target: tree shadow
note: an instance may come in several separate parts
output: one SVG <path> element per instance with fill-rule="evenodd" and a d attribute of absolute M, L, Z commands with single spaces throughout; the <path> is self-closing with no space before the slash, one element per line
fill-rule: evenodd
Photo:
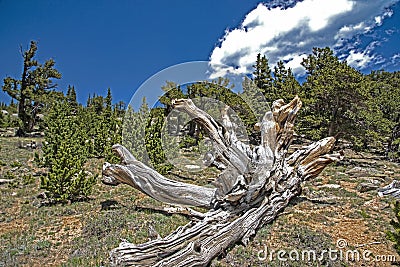
<path fill-rule="evenodd" d="M 101 211 L 108 210 L 112 210 L 121 208 L 120 207 L 119 202 L 115 200 L 111 199 L 112 200 L 107 200 L 103 201 L 99 204 L 101 204 Z"/>

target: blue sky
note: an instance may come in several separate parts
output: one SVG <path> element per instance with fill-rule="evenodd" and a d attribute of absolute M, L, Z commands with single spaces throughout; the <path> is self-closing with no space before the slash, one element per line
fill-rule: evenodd
<path fill-rule="evenodd" d="M 29 0 L 25 1 L 3 0 L 0 4 L 0 77 L 9 76 L 20 77 L 22 60 L 19 51 L 20 44 L 26 49 L 31 40 L 38 40 L 38 58 L 42 61 L 51 57 L 55 59 L 56 66 L 64 77 L 58 83 L 61 88 L 66 88 L 68 84 L 75 85 L 80 100 L 85 102 L 90 91 L 105 94 L 108 87 L 112 90 L 114 99 L 128 102 L 134 91 L 150 76 L 163 69 L 175 64 L 196 60 L 207 60 L 218 41 L 224 34 L 225 29 L 237 26 L 245 14 L 257 6 L 258 1 L 150 1 L 146 0 L 124 1 L 65 1 Z"/>
<path fill-rule="evenodd" d="M 258 52 L 266 54 L 272 65 L 278 60 L 283 60 L 301 76 L 302 72 L 298 65 L 302 57 L 311 52 L 313 46 L 331 46 L 341 59 L 345 59 L 355 67 L 365 72 L 383 67 L 389 71 L 398 70 L 400 63 L 399 38 L 400 8 L 397 0 L 340 0 L 264 1 L 239 0 L 169 1 L 140 0 L 124 1 L 96 1 L 0 0 L 0 78 L 21 76 L 22 58 L 19 52 L 20 44 L 26 50 L 31 39 L 38 41 L 38 59 L 42 62 L 51 57 L 55 59 L 57 68 L 64 76 L 57 83 L 65 92 L 67 85 L 74 85 L 78 93 L 78 101 L 85 102 L 89 93 L 105 94 L 108 87 L 112 90 L 114 99 L 128 102 L 135 90 L 152 75 L 172 65 L 199 60 L 228 65 L 224 68 L 216 69 L 216 73 L 223 75 L 229 69 L 245 74 L 249 72 Z M 1 91 L 0 100 L 8 101 L 7 96 Z"/>

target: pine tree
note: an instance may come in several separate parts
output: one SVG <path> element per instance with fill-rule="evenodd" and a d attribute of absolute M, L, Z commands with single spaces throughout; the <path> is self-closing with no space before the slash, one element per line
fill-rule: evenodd
<path fill-rule="evenodd" d="M 271 70 L 269 64 L 268 60 L 265 55 L 263 56 L 262 57 L 260 53 L 257 56 L 256 63 L 257 64 L 253 65 L 254 70 L 253 75 L 253 80 L 254 82 L 261 90 L 270 104 L 277 99 L 276 97 L 276 93 L 275 89 L 273 85 L 273 79 Z"/>
<path fill-rule="evenodd" d="M 162 145 L 162 129 L 164 122 L 165 115 L 164 114 L 164 110 L 161 108 L 154 108 L 150 111 L 150 115 L 151 119 L 148 122 L 145 132 L 145 144 L 147 153 L 151 164 L 156 170 L 162 174 L 165 174 L 174 167 L 170 164 L 166 163 L 166 157 Z"/>
<path fill-rule="evenodd" d="M 7 127 L 8 125 L 5 117 L 6 117 L 5 113 L 4 115 L 2 111 L 0 111 L 0 127 Z"/>
<path fill-rule="evenodd" d="M 90 106 L 92 103 L 92 99 L 90 94 L 89 92 L 88 97 L 86 103 L 86 107 L 90 107 Z"/>
<path fill-rule="evenodd" d="M 10 104 L 7 109 L 9 113 L 17 113 L 18 109 L 18 105 L 15 103 L 13 98 L 12 97 Z"/>
<path fill-rule="evenodd" d="M 389 231 L 386 232 L 388 239 L 395 243 L 394 246 L 398 253 L 400 253 L 400 202 L 398 201 L 397 200 L 394 204 L 393 210 L 396 218 L 395 221 L 393 218 L 390 223 L 390 224 L 394 229 L 394 231 L 393 232 Z"/>
<path fill-rule="evenodd" d="M 302 115 L 298 117 L 304 118 L 298 123 L 300 132 L 306 134 L 309 138 L 318 139 L 328 136 L 339 136 L 353 142 L 355 148 L 359 148 L 363 145 L 360 138 L 366 134 L 364 125 L 366 120 L 362 113 L 368 112 L 368 107 L 366 103 L 368 96 L 363 75 L 358 71 L 338 59 L 330 48 L 314 48 L 313 53 L 303 60 L 302 64 L 308 72 L 307 81 L 303 84 L 301 95 L 303 102 Z"/>
<path fill-rule="evenodd" d="M 107 90 L 107 95 L 105 99 L 104 100 L 105 106 L 104 111 L 103 113 L 106 118 L 108 116 L 111 117 L 112 109 L 112 97 L 111 90 L 109 87 Z"/>
<path fill-rule="evenodd" d="M 21 126 L 19 132 L 27 132 L 32 130 L 36 123 L 36 115 L 46 100 L 46 96 L 50 89 L 55 88 L 56 85 L 52 83 L 52 79 L 60 79 L 61 75 L 54 67 L 55 63 L 53 59 L 46 60 L 44 64 L 40 64 L 37 60 L 34 59 L 37 51 L 37 44 L 35 41 L 31 41 L 29 49 L 23 53 L 23 72 L 20 80 L 9 77 L 5 78 L 2 88 L 7 94 L 18 101 L 18 116 L 21 121 Z"/>
<path fill-rule="evenodd" d="M 125 113 L 126 109 L 126 103 L 123 101 L 118 101 L 115 105 L 116 110 L 118 114 L 118 117 L 123 117 Z"/>
<path fill-rule="evenodd" d="M 287 103 L 292 100 L 295 96 L 299 94 L 300 89 L 300 85 L 294 76 L 293 72 L 289 67 L 287 70 L 283 62 L 284 61 L 278 61 L 276 66 L 274 68 L 274 73 L 273 71 L 274 76 L 273 85 L 276 91 L 276 100 L 281 98 Z"/>
<path fill-rule="evenodd" d="M 375 114 L 369 114 L 376 122 L 377 130 L 382 138 L 382 142 L 387 143 L 385 153 L 388 158 L 392 160 L 400 160 L 400 79 L 400 72 L 391 73 L 384 71 L 373 71 L 367 77 L 369 84 L 370 99 L 376 110 Z"/>
<path fill-rule="evenodd" d="M 87 107 L 85 107 L 85 119 L 86 123 L 85 128 L 89 137 L 90 148 L 89 149 L 91 157 L 104 158 L 110 162 L 116 163 L 118 160 L 112 151 L 112 146 L 117 143 L 121 143 L 122 135 L 122 117 L 123 113 L 117 105 L 112 105 L 112 96 L 111 91 L 109 88 L 105 97 L 94 95 L 91 98 L 90 94 L 87 101 Z"/>
<path fill-rule="evenodd" d="M 100 158 L 105 156 L 105 151 L 109 141 L 107 138 L 109 138 L 109 123 L 111 119 L 110 116 L 111 110 L 105 110 L 105 100 L 102 96 L 98 96 L 94 94 L 92 98 L 89 96 L 85 114 L 87 124 L 85 128 L 89 136 L 91 145 L 90 148 L 90 153 L 91 157 L 95 157 Z M 107 117 L 103 114 L 107 111 Z"/>
<path fill-rule="evenodd" d="M 68 86 L 66 97 L 66 99 L 70 106 L 74 109 L 76 109 L 78 106 L 77 97 L 76 92 L 74 86 Z"/>
<path fill-rule="evenodd" d="M 245 123 L 248 135 L 252 144 L 259 144 L 261 136 L 259 131 L 255 129 L 256 123 L 261 121 L 266 112 L 270 110 L 270 106 L 262 92 L 258 86 L 250 79 L 246 77 L 243 82 L 242 86 L 244 91 L 238 95 L 245 101 L 247 105 L 243 105 L 243 107 L 248 107 L 246 111 L 247 114 L 245 116 L 241 116 L 243 122 Z"/>
<path fill-rule="evenodd" d="M 41 177 L 41 188 L 45 189 L 52 200 L 59 202 L 64 202 L 68 200 L 76 200 L 89 196 L 96 177 L 87 174 L 83 168 L 88 156 L 87 134 L 83 131 L 85 122 L 82 115 L 83 109 L 79 109 L 78 114 L 75 115 L 72 108 L 67 101 L 60 101 L 55 103 L 51 111 L 46 118 L 47 129 L 45 133 L 45 141 L 43 147 L 43 157 L 36 156 L 37 161 L 41 166 L 49 168 L 47 174 Z"/>
<path fill-rule="evenodd" d="M 118 163 L 119 159 L 112 151 L 112 147 L 114 144 L 121 143 L 122 139 L 122 118 L 119 116 L 120 112 L 116 105 L 112 106 L 112 95 L 109 87 L 105 101 L 105 108 L 102 115 L 103 123 L 103 130 L 102 130 L 105 134 L 104 138 L 106 139 L 104 150 L 104 156 L 106 161 L 112 163 Z"/>
<path fill-rule="evenodd" d="M 169 114 L 172 110 L 171 101 L 174 99 L 186 98 L 186 97 L 182 90 L 180 86 L 173 82 L 167 81 L 165 85 L 160 88 L 164 91 L 164 93 L 159 99 L 160 103 L 164 105 L 165 107 L 165 115 Z"/>
<path fill-rule="evenodd" d="M 130 105 L 129 105 L 124 119 L 122 132 L 123 140 L 123 145 L 129 149 L 135 157 L 135 158 L 143 162 L 148 163 L 148 158 L 146 150 L 145 141 L 145 130 L 148 122 L 150 118 L 150 110 L 146 101 L 146 98 L 142 98 L 142 103 L 138 111 L 136 113 Z"/>

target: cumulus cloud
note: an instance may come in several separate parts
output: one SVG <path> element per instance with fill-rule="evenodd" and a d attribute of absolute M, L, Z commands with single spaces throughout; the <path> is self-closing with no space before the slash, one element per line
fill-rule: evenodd
<path fill-rule="evenodd" d="M 346 59 L 347 63 L 351 66 L 358 68 L 365 68 L 369 62 L 370 62 L 373 60 L 373 56 L 368 55 L 366 52 L 357 52 L 353 50 L 352 49 L 349 53 L 349 54 Z"/>
<path fill-rule="evenodd" d="M 391 58 L 391 62 L 394 64 L 399 64 L 400 62 L 400 53 L 398 53 L 394 54 Z"/>
<path fill-rule="evenodd" d="M 392 16 L 394 12 L 389 8 L 399 0 L 377 0 L 373 1 L 361 0 L 318 0 L 290 1 L 284 5 L 284 1 L 275 0 L 267 4 L 260 4 L 246 15 L 239 28 L 228 31 L 211 53 L 210 60 L 214 67 L 216 75 L 223 75 L 227 72 L 244 73 L 251 73 L 254 62 L 258 53 L 266 55 L 271 65 L 275 65 L 277 61 L 282 60 L 297 74 L 303 74 L 304 70 L 300 64 L 303 58 L 312 51 L 312 47 L 332 47 L 341 59 L 346 59 L 353 67 L 364 68 L 379 57 L 373 54 L 374 47 L 380 43 L 372 42 L 361 49 L 359 36 L 363 34 L 370 34 L 373 29 L 382 25 L 385 18 Z"/>

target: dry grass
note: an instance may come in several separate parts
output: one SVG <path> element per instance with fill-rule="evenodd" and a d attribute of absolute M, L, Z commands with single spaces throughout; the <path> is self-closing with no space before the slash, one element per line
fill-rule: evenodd
<path fill-rule="evenodd" d="M 0 138 L 1 143 L 0 158 L 0 178 L 9 177 L 14 178 L 14 182 L 0 185 L 0 266 L 103 266 L 108 264 L 108 252 L 124 239 L 134 243 L 141 243 L 149 240 L 149 228 L 153 228 L 162 236 L 167 235 L 179 226 L 187 223 L 189 219 L 180 215 L 170 215 L 158 212 L 164 205 L 127 186 L 110 187 L 97 183 L 89 200 L 62 205 L 41 206 L 38 172 L 42 171 L 37 169 L 33 161 L 34 151 L 17 148 L 19 139 L 15 138 Z M 388 222 L 395 216 L 390 206 L 392 198 L 378 198 L 375 191 L 359 193 L 356 186 L 361 182 L 376 179 L 383 185 L 396 178 L 400 179 L 400 166 L 387 162 L 368 154 L 359 155 L 346 150 L 347 159 L 339 164 L 329 166 L 317 180 L 307 182 L 302 196 L 296 199 L 277 220 L 261 229 L 247 248 L 238 244 L 222 258 L 213 261 L 212 266 L 261 266 L 316 266 L 360 266 L 361 262 L 342 261 L 296 262 L 261 261 L 257 259 L 258 250 L 266 248 L 278 250 L 305 249 L 335 249 L 337 239 L 345 239 L 352 250 L 361 244 L 360 249 L 372 251 L 374 255 L 396 255 L 400 259 L 390 242 L 386 239 L 385 232 L 391 229 Z M 183 176 L 190 176 L 187 181 L 205 184 L 217 174 L 211 169 L 201 176 L 195 173 L 175 173 L 171 178 L 184 180 Z M 102 160 L 94 159 L 88 162 L 87 169 L 93 173 L 101 174 Z M 364 266 L 392 266 L 388 263 L 364 263 Z M 339 184 L 340 188 L 325 187 L 326 184 Z"/>

